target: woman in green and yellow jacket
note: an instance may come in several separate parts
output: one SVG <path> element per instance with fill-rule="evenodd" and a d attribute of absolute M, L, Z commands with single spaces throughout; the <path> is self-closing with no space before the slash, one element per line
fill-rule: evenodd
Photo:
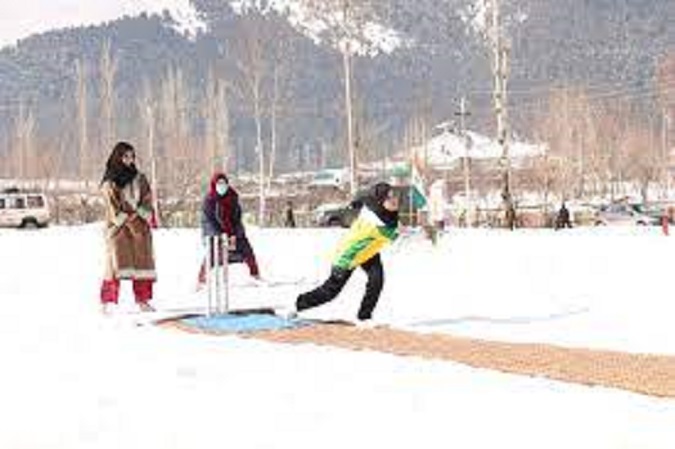
<path fill-rule="evenodd" d="M 389 183 L 379 183 L 370 188 L 366 195 L 358 200 L 362 205 L 360 212 L 347 234 L 338 247 L 337 255 L 334 260 L 330 276 L 322 285 L 313 290 L 298 296 L 295 307 L 298 312 L 322 305 L 334 299 L 345 286 L 355 268 L 360 266 L 368 275 L 365 293 L 358 314 L 358 319 L 362 321 L 371 319 L 383 287 L 384 275 L 381 259 L 379 254 L 383 248 L 395 240 L 398 235 L 398 211 L 399 203 L 398 196 Z"/>

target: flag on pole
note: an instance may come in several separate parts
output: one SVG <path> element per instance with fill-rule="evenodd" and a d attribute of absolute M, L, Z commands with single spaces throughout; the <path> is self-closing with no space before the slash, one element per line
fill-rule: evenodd
<path fill-rule="evenodd" d="M 425 187 L 425 183 L 420 166 L 419 162 L 415 156 L 411 160 L 411 202 L 415 210 L 416 209 L 420 209 L 425 207 L 428 202 L 428 198 Z"/>

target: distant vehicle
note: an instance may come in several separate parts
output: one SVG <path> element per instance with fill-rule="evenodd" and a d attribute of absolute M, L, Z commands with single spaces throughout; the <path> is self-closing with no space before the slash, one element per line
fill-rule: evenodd
<path fill-rule="evenodd" d="M 342 189 L 346 186 L 348 179 L 346 170 L 342 169 L 324 169 L 314 174 L 313 178 L 310 182 L 310 187 L 329 187 Z"/>
<path fill-rule="evenodd" d="M 44 227 L 48 225 L 50 220 L 50 214 L 49 205 L 46 197 L 43 193 L 37 192 L 24 192 L 17 189 L 6 189 L 0 192 L 0 226 L 7 227 L 32 228 Z"/>
<path fill-rule="evenodd" d="M 313 219 L 315 225 L 323 227 L 349 227 L 360 211 L 350 203 L 345 204 L 339 203 L 331 203 L 322 205 L 316 208 L 314 212 Z"/>
<path fill-rule="evenodd" d="M 344 203 L 333 203 L 321 205 L 314 210 L 313 220 L 315 225 L 325 227 L 349 227 L 360 212 L 360 207 L 358 198 L 363 195 L 366 191 L 359 191 L 355 196 L 356 200 Z M 394 191 L 399 195 L 399 217 L 402 224 L 407 225 L 418 223 L 416 217 L 418 212 L 423 206 L 420 201 L 416 196 L 415 190 L 409 186 L 405 185 L 403 186 L 393 186 Z"/>
<path fill-rule="evenodd" d="M 640 209 L 644 214 L 649 216 L 660 223 L 665 216 L 668 220 L 668 224 L 675 224 L 675 217 L 669 212 L 670 206 L 666 204 L 656 205 L 658 204 L 653 204 L 643 209 L 641 207 Z"/>
<path fill-rule="evenodd" d="M 595 225 L 637 225 L 641 226 L 654 225 L 659 225 L 660 221 L 658 218 L 645 214 L 639 205 L 624 203 L 614 203 L 601 208 L 596 215 L 595 220 Z"/>

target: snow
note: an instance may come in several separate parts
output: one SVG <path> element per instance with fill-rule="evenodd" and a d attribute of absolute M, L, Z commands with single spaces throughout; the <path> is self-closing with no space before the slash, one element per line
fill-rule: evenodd
<path fill-rule="evenodd" d="M 372 447 L 575 449 L 671 449 L 675 443 L 675 402 L 615 390 L 505 374 L 458 364 L 362 351 L 357 352 L 311 345 L 282 345 L 241 338 L 195 335 L 152 327 L 133 327 L 121 319 L 100 317 L 97 300 L 102 266 L 102 227 L 98 224 L 80 227 L 55 227 L 34 231 L 0 229 L 0 349 L 3 365 L 0 375 L 0 448 L 95 448 L 317 448 Z M 509 341 L 528 341 L 675 355 L 674 305 L 669 285 L 675 240 L 649 228 L 549 230 L 450 230 L 436 246 L 416 235 L 406 237 L 383 254 L 387 281 L 375 317 L 399 327 Z M 331 252 L 343 229 L 249 230 L 265 276 L 274 279 L 306 276 L 315 283 L 327 273 Z M 205 303 L 193 290 L 201 249 L 198 230 L 158 230 L 155 237 L 159 277 L 155 303 L 159 307 Z M 289 305 L 299 291 L 310 286 L 251 287 L 243 265 L 232 266 L 234 306 Z M 338 299 L 313 313 L 323 316 L 354 317 L 365 278 L 359 272 Z M 124 284 L 121 309 L 133 309 L 129 286 Z"/>
<path fill-rule="evenodd" d="M 205 29 L 205 25 L 199 17 L 190 0 L 117 0 L 95 1 L 69 0 L 3 0 L 0 9 L 0 48 L 9 45 L 13 45 L 19 40 L 36 33 L 40 33 L 63 28 L 101 24 L 110 21 L 126 16 L 137 16 L 144 12 L 151 14 L 161 14 L 166 10 L 175 22 L 172 26 L 180 32 L 189 36 L 193 36 L 200 30 Z"/>
<path fill-rule="evenodd" d="M 446 129 L 432 137 L 425 143 L 400 151 L 391 157 L 362 164 L 361 169 L 379 171 L 384 167 L 405 169 L 409 162 L 411 155 L 422 164 L 438 170 L 452 170 L 461 167 L 462 159 L 466 157 L 480 161 L 498 161 L 502 156 L 503 151 L 501 146 L 494 138 L 472 131 L 466 131 L 466 137 Z M 514 166 L 547 154 L 547 145 L 540 144 L 525 142 L 518 140 L 511 140 L 509 144 L 509 156 Z M 437 128 L 445 128 L 447 124 L 443 123 Z"/>
<path fill-rule="evenodd" d="M 461 11 L 460 16 L 464 22 L 468 25 L 469 29 L 478 34 L 487 37 L 489 34 L 489 26 L 490 20 L 488 16 L 490 9 L 486 0 L 477 0 L 471 2 Z"/>
<path fill-rule="evenodd" d="M 15 44 L 20 40 L 33 34 L 71 27 L 97 25 L 126 16 L 134 17 L 142 13 L 161 14 L 167 11 L 174 22 L 170 25 L 186 37 L 194 37 L 199 31 L 206 31 L 208 27 L 190 0 L 111 0 L 103 2 L 72 0 L 27 0 L 19 2 L 15 0 L 4 0 L 0 12 L 0 48 Z M 339 37 L 334 38 L 332 44 L 341 48 L 348 39 L 350 51 L 355 54 L 372 56 L 382 53 L 391 53 L 405 44 L 405 40 L 399 32 L 371 20 L 364 20 L 360 31 L 352 30 L 347 32 L 348 38 L 344 37 L 345 30 L 341 14 L 322 5 L 317 12 L 299 0 L 230 0 L 230 4 L 235 11 L 241 14 L 253 8 L 266 12 L 273 10 L 287 17 L 291 25 L 319 44 L 327 39 L 327 35 L 334 34 Z"/>
<path fill-rule="evenodd" d="M 313 5 L 306 0 L 229 0 L 232 7 L 238 14 L 243 14 L 252 9 L 266 13 L 270 11 L 274 11 L 285 16 L 291 25 L 318 44 L 327 40 L 333 45 L 341 49 L 348 45 L 349 50 L 352 54 L 375 56 L 380 53 L 390 54 L 407 43 L 400 32 L 373 21 L 364 19 L 361 27 L 345 24 L 339 3 L 334 4 L 317 2 Z M 333 33 L 333 39 L 326 38 Z"/>
<path fill-rule="evenodd" d="M 455 166 L 460 163 L 461 159 L 467 156 L 472 159 L 482 160 L 489 159 L 496 160 L 502 157 L 502 147 L 497 141 L 487 136 L 468 130 L 465 137 L 449 131 L 445 131 L 429 139 L 427 144 L 416 147 L 412 150 L 417 157 L 426 161 L 430 166 L 438 168 L 446 168 Z M 510 141 L 509 146 L 509 156 L 515 160 L 531 157 L 540 156 L 546 153 L 545 145 L 540 145 L 518 141 Z"/>
<path fill-rule="evenodd" d="M 469 30 L 480 36 L 488 42 L 494 40 L 492 25 L 492 9 L 490 0 L 469 0 L 467 5 L 460 9 L 460 18 L 467 26 Z M 506 29 L 519 27 L 530 18 L 527 12 L 528 6 L 524 5 L 520 2 L 505 2 L 502 7 L 501 13 L 502 21 Z"/>

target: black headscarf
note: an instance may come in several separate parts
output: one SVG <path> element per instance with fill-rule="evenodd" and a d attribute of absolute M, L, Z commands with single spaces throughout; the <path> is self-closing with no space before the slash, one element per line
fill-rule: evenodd
<path fill-rule="evenodd" d="M 113 149 L 113 150 L 107 161 L 105 171 L 101 183 L 108 181 L 113 182 L 119 189 L 123 188 L 132 181 L 138 172 L 134 163 L 127 165 L 123 163 L 122 158 L 128 152 L 134 152 L 135 150 L 133 146 L 126 142 L 118 142 Z"/>
<path fill-rule="evenodd" d="M 395 227 L 398 225 L 399 216 L 398 211 L 391 211 L 386 209 L 383 205 L 393 188 L 391 185 L 385 182 L 379 182 L 371 187 L 366 195 L 362 199 L 363 204 L 373 211 L 385 224 L 386 226 Z"/>

